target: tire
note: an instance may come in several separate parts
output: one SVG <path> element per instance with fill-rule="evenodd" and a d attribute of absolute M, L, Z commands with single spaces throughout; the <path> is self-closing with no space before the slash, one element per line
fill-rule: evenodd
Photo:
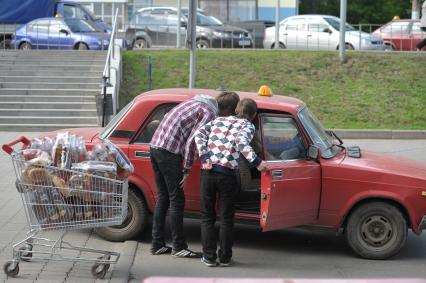
<path fill-rule="evenodd" d="M 24 50 L 31 50 L 32 48 L 31 44 L 27 42 L 24 42 L 20 44 L 19 49 Z"/>
<path fill-rule="evenodd" d="M 135 50 L 141 50 L 147 48 L 148 48 L 147 41 L 145 39 L 141 38 L 137 39 L 136 39 L 133 45 L 132 49 Z"/>
<path fill-rule="evenodd" d="M 209 42 L 205 40 L 201 39 L 200 39 L 196 41 L 196 48 L 202 49 L 209 48 L 210 46 Z"/>
<path fill-rule="evenodd" d="M 354 50 L 354 48 L 351 44 L 347 43 L 345 45 L 345 49 L 348 50 Z"/>
<path fill-rule="evenodd" d="M 286 49 L 286 47 L 284 43 L 280 42 L 279 45 L 279 49 Z M 271 49 L 274 49 L 275 48 L 275 44 L 276 43 L 272 44 Z"/>
<path fill-rule="evenodd" d="M 76 49 L 79 50 L 89 50 L 89 47 L 84 43 L 80 43 L 78 44 Z"/>
<path fill-rule="evenodd" d="M 362 258 L 380 260 L 389 258 L 397 254 L 405 244 L 407 239 L 407 225 L 406 220 L 400 210 L 396 207 L 390 204 L 383 202 L 372 202 L 360 206 L 351 213 L 348 220 L 346 228 L 346 240 L 354 252 Z"/>
<path fill-rule="evenodd" d="M 109 241 L 118 242 L 126 241 L 135 237 L 141 233 L 145 228 L 148 222 L 148 212 L 147 207 L 143 198 L 136 192 L 132 189 L 129 188 L 128 195 L 128 212 L 127 216 L 122 225 L 113 226 L 107 227 L 103 227 L 95 229 L 95 232 L 101 237 Z"/>

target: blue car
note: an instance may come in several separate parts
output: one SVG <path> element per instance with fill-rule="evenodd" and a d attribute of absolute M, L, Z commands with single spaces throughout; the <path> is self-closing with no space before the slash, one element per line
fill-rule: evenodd
<path fill-rule="evenodd" d="M 108 50 L 110 34 L 100 31 L 86 21 L 78 18 L 41 18 L 32 21 L 25 25 L 17 29 L 15 33 L 12 37 L 12 46 L 16 49 L 64 49 L 87 50 Z"/>

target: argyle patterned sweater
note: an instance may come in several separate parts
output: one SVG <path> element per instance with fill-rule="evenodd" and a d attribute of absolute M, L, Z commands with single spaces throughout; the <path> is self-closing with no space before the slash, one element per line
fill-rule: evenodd
<path fill-rule="evenodd" d="M 251 163 L 257 166 L 261 163 L 261 159 L 256 155 L 250 144 L 255 132 L 255 128 L 253 124 L 246 119 L 235 117 L 237 116 L 228 116 L 226 117 L 219 117 L 203 126 L 195 133 L 195 142 L 197 147 L 201 162 L 205 162 L 206 160 L 210 159 L 212 163 L 212 170 L 221 173 L 234 176 L 237 175 L 239 152 Z"/>

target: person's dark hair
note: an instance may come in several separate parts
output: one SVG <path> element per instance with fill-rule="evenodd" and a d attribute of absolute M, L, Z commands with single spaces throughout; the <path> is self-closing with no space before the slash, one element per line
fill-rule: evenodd
<path fill-rule="evenodd" d="M 235 110 L 237 105 L 240 100 L 240 99 L 237 93 L 230 91 L 222 91 L 216 98 L 218 105 L 218 112 L 219 116 L 226 116 L 235 115 Z"/>
<path fill-rule="evenodd" d="M 254 118 L 256 113 L 257 113 L 257 106 L 256 102 L 252 99 L 248 98 L 245 98 L 238 102 L 235 112 L 236 112 L 237 117 L 241 118 L 245 118 L 250 121 Z"/>

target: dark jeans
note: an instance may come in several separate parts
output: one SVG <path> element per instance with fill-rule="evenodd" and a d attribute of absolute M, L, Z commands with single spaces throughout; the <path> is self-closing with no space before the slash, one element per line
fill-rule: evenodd
<path fill-rule="evenodd" d="M 187 247 L 183 234 L 183 216 L 185 201 L 184 191 L 179 187 L 179 183 L 182 179 L 182 160 L 181 156 L 169 152 L 165 150 L 150 148 L 151 162 L 153 169 L 157 186 L 157 201 L 154 212 L 152 234 L 152 248 L 157 249 L 165 245 L 164 233 L 167 210 L 169 209 L 170 222 L 172 237 L 173 250 L 178 251 Z"/>
<path fill-rule="evenodd" d="M 425 45 L 426 47 L 426 38 L 423 39 L 423 40 L 416 45 L 416 49 L 417 48 L 421 50 Z M 421 27 L 421 30 L 425 32 L 426 32 L 426 27 Z"/>
<path fill-rule="evenodd" d="M 237 177 L 214 172 L 215 171 L 202 171 L 201 182 L 201 202 L 202 222 L 201 227 L 203 251 L 203 256 L 207 259 L 212 260 L 216 260 L 217 256 L 216 252 L 217 248 L 217 239 L 215 231 L 216 213 L 215 204 L 216 206 L 216 196 L 218 193 L 220 208 L 220 216 L 221 220 L 219 236 L 220 240 L 220 249 L 218 253 L 220 261 L 228 261 L 232 256 L 234 217 L 235 210 L 234 207 L 234 203 L 235 197 L 238 191 Z"/>

